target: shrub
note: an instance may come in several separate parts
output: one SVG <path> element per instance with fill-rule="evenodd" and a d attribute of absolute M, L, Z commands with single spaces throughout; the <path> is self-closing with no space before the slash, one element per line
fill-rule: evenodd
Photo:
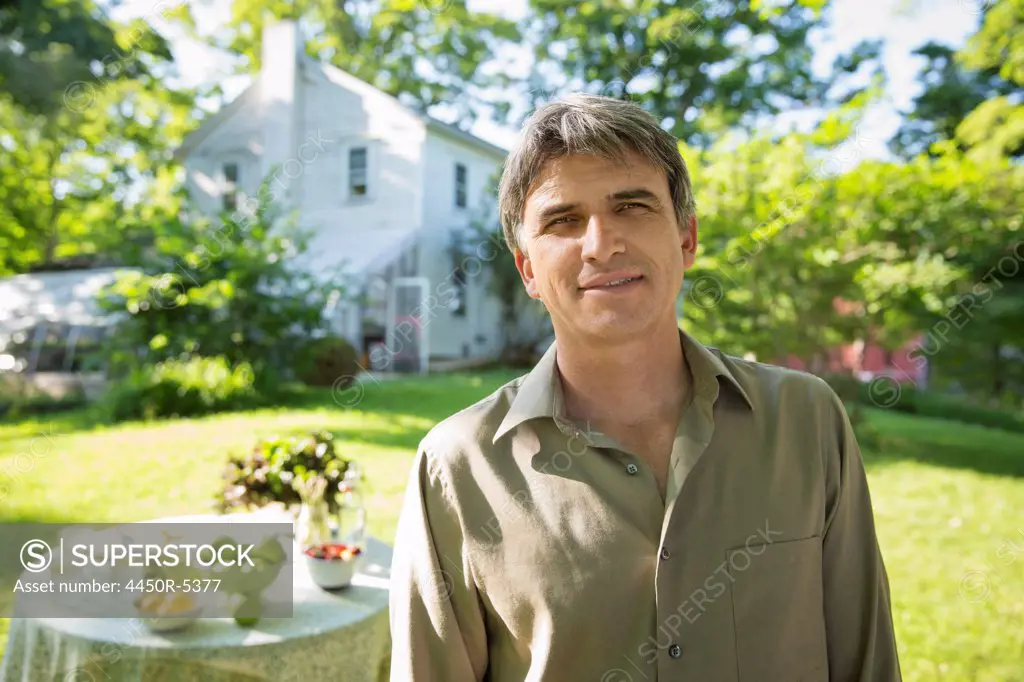
<path fill-rule="evenodd" d="M 108 391 L 102 400 L 100 409 L 109 419 L 118 420 L 137 418 L 149 419 L 172 416 L 185 417 L 256 406 L 260 401 L 254 386 L 254 372 L 247 362 L 232 367 L 224 357 L 194 357 L 185 361 L 171 360 L 136 369 L 123 381 Z"/>
<path fill-rule="evenodd" d="M 1024 433 L 1024 414 L 994 409 L 970 403 L 958 398 L 946 395 L 936 391 L 919 390 L 914 385 L 901 385 L 898 399 L 884 408 L 894 411 L 1001 429 L 1014 432 Z M 861 382 L 851 375 L 829 375 L 824 378 L 846 403 L 868 407 L 880 407 L 872 398 L 870 382 Z"/>
<path fill-rule="evenodd" d="M 321 474 L 328 482 L 325 495 L 331 514 L 339 511 L 335 498 L 352 462 L 337 454 L 331 432 L 317 431 L 305 436 L 277 436 L 260 440 L 250 452 L 242 456 L 231 456 L 224 472 L 224 488 L 216 502 L 223 513 L 234 508 L 250 509 L 276 502 L 288 505 L 301 503 L 301 498 L 292 486 L 296 478 L 305 478 L 313 474 Z"/>
<path fill-rule="evenodd" d="M 936 392 L 911 390 L 907 397 L 906 410 L 920 415 L 1001 429 L 1020 433 L 1024 433 L 1024 415 L 971 404 L 959 399 Z M 902 396 L 899 402 L 903 402 Z"/>
<path fill-rule="evenodd" d="M 57 398 L 44 394 L 39 394 L 28 396 L 0 396 L 0 416 L 12 419 L 19 418 L 24 416 L 49 414 L 76 409 L 86 406 L 87 402 L 83 392 L 77 391 Z"/>
<path fill-rule="evenodd" d="M 358 353 L 354 346 L 342 337 L 330 336 L 309 342 L 296 363 L 296 374 L 303 383 L 312 386 L 333 386 L 343 388 L 352 383 L 361 369 L 358 360 Z"/>
<path fill-rule="evenodd" d="M 296 348 L 329 328 L 324 312 L 329 303 L 346 295 L 343 269 L 314 273 L 301 264 L 312 233 L 281 217 L 282 208 L 271 203 L 266 181 L 261 188 L 256 213 L 240 212 L 218 220 L 175 221 L 163 226 L 160 236 L 130 272 L 123 273 L 97 296 L 102 312 L 120 318 L 117 333 L 106 338 L 99 356 L 110 377 L 128 376 L 137 367 L 195 356 L 223 356 L 234 367 L 246 362 L 255 371 L 259 390 L 274 389 L 293 368 Z"/>

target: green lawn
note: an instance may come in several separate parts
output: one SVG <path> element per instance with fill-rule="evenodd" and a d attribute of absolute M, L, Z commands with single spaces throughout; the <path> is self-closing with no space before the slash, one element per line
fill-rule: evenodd
<path fill-rule="evenodd" d="M 339 452 L 360 462 L 367 476 L 367 502 L 371 533 L 391 543 L 413 451 L 421 436 L 439 419 L 484 396 L 515 374 L 487 373 L 365 383 L 363 399 L 353 409 L 338 406 L 327 391 L 309 393 L 280 408 L 187 420 L 93 428 L 79 412 L 0 426 L 0 483 L 11 488 L 0 504 L 0 521 L 122 522 L 167 515 L 209 511 L 227 453 L 247 450 L 259 436 L 327 428 L 339 437 Z M 1024 436 L 982 428 L 875 411 L 869 417 L 890 444 L 866 455 L 882 546 L 891 578 L 896 626 L 906 681 L 1024 681 Z M 0 643 L 6 640 L 7 621 L 0 621 Z"/>

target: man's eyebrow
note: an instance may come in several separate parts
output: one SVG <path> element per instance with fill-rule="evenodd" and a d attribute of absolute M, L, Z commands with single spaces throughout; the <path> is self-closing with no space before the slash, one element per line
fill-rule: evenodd
<path fill-rule="evenodd" d="M 606 199 L 610 201 L 620 201 L 634 199 L 646 199 L 658 207 L 662 204 L 655 193 L 649 190 L 642 188 L 633 188 L 612 193 L 607 195 Z M 578 203 L 561 203 L 541 208 L 538 213 L 538 222 L 543 223 L 556 216 L 576 210 L 580 207 Z"/>
<path fill-rule="evenodd" d="M 538 213 L 538 221 L 542 223 L 555 216 L 572 211 L 578 208 L 578 203 L 562 203 L 542 208 Z"/>
<path fill-rule="evenodd" d="M 656 194 L 644 188 L 636 188 L 624 190 L 607 195 L 607 199 L 611 201 L 620 201 L 634 199 L 646 199 L 658 205 L 661 203 Z"/>

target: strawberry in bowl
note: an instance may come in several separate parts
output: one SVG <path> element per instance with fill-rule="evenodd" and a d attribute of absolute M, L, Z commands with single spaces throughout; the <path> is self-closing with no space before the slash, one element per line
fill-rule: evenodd
<path fill-rule="evenodd" d="M 303 551 L 304 561 L 311 578 L 315 584 L 324 589 L 334 589 L 344 587 L 350 584 L 353 577 L 361 564 L 364 555 L 362 549 L 356 546 L 332 543 L 310 545 Z"/>
<path fill-rule="evenodd" d="M 321 544 L 308 547 L 305 550 L 306 556 L 317 559 L 338 560 L 348 561 L 362 554 L 362 550 L 357 546 L 347 545 L 343 544 Z"/>

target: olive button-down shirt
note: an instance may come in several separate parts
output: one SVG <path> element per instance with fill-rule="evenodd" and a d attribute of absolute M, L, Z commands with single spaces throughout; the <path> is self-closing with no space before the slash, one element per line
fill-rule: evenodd
<path fill-rule="evenodd" d="M 641 682 L 666 681 L 733 682 L 893 682 L 901 679 L 893 631 L 887 575 L 877 542 L 869 493 L 860 452 L 842 402 L 825 382 L 809 374 L 734 358 L 704 346 L 680 329 L 680 340 L 693 382 L 692 400 L 684 410 L 674 439 L 665 499 L 645 459 L 567 417 L 556 363 L 557 341 L 531 372 L 435 426 L 422 441 L 415 458 L 397 530 L 391 580 L 392 682 Z"/>

